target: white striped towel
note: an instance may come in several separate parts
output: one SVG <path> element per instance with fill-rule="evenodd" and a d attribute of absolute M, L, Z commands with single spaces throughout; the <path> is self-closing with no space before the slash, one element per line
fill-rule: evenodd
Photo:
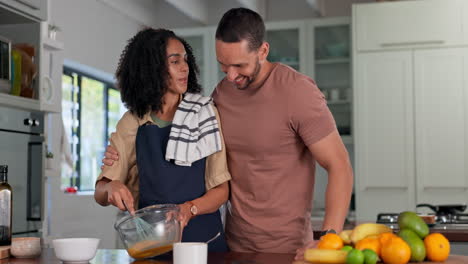
<path fill-rule="evenodd" d="M 190 166 L 194 162 L 208 156 L 221 150 L 221 139 L 218 122 L 213 108 L 211 104 L 212 98 L 202 96 L 198 94 L 186 93 L 178 107 L 174 116 L 167 146 L 165 157 L 167 161 L 174 160 L 175 164 L 182 166 Z"/>

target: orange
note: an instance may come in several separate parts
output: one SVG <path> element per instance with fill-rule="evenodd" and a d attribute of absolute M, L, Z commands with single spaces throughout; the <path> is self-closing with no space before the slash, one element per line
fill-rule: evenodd
<path fill-rule="evenodd" d="M 338 234 L 328 233 L 320 238 L 320 240 L 317 246 L 318 249 L 333 249 L 337 250 L 342 248 L 344 246 L 344 242 L 343 241 Z"/>
<path fill-rule="evenodd" d="M 382 261 L 386 264 L 405 264 L 409 262 L 411 255 L 411 250 L 408 244 L 402 239 L 398 237 L 392 237 L 382 245 L 381 254 Z"/>
<path fill-rule="evenodd" d="M 445 261 L 448 257 L 450 253 L 450 246 L 449 242 L 446 237 L 439 233 L 432 233 L 427 236 L 424 240 L 424 242 L 426 250 L 426 254 L 427 258 L 431 261 L 437 262 L 441 262 Z"/>
<path fill-rule="evenodd" d="M 382 245 L 389 241 L 390 239 L 391 238 L 396 237 L 398 236 L 393 233 L 392 233 L 386 232 L 388 233 L 381 233 L 378 237 L 381 245 Z"/>
<path fill-rule="evenodd" d="M 379 255 L 380 257 L 381 251 L 381 244 L 378 237 L 367 237 L 361 240 L 356 243 L 355 248 L 360 250 L 369 249 L 373 251 Z"/>

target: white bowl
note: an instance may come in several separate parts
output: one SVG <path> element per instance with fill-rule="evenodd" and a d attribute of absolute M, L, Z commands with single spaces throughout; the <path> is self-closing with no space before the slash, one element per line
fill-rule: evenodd
<path fill-rule="evenodd" d="M 63 239 L 56 239 L 52 241 L 56 257 L 65 263 L 87 263 L 95 257 L 97 249 L 100 239 L 94 238 L 67 238 Z"/>

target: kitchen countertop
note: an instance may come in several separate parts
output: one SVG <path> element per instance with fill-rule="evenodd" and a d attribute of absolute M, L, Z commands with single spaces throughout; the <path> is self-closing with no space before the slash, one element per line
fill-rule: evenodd
<path fill-rule="evenodd" d="M 289 263 L 300 264 L 304 264 L 308 262 L 293 262 L 294 254 L 247 253 L 242 253 L 230 252 L 228 253 L 209 253 L 208 264 L 285 264 Z M 96 257 L 89 263 L 94 264 L 117 264 L 121 263 L 138 264 L 172 264 L 172 257 L 168 257 L 164 258 L 147 260 L 134 260 L 129 256 L 125 250 L 98 250 Z M 0 264 L 12 263 L 13 264 L 61 264 L 62 262 L 56 258 L 53 249 L 44 249 L 40 258 L 32 259 L 24 259 L 12 258 L 0 260 Z M 452 255 L 444 264 L 455 264 L 468 263 L 468 256 L 460 256 Z M 420 262 L 420 264 L 428 264 L 432 262 Z"/>
<path fill-rule="evenodd" d="M 208 264 L 270 264 L 279 264 L 292 263 L 295 255 L 289 254 L 267 254 L 263 253 L 255 254 L 230 252 L 228 253 L 209 253 L 208 258 Z M 168 264 L 172 263 L 172 255 L 168 255 L 164 257 L 158 257 L 157 259 L 141 260 L 134 260 L 127 254 L 126 250 L 118 249 L 113 250 L 109 249 L 102 249 L 97 252 L 96 257 L 89 262 L 92 264 L 121 264 L 119 263 L 128 264 Z M 0 264 L 5 264 L 9 263 L 14 264 L 62 264 L 62 262 L 56 258 L 53 249 L 43 249 L 43 252 L 40 258 L 32 259 L 20 259 L 12 257 L 8 259 L 0 260 Z"/>
<path fill-rule="evenodd" d="M 443 225 L 439 224 L 429 229 L 431 233 L 440 233 L 444 235 L 450 242 L 468 242 L 468 225 Z M 318 237 L 322 226 L 322 221 L 318 220 L 312 220 L 312 224 L 314 232 L 314 237 Z M 350 221 L 345 224 L 344 229 L 353 229 L 357 223 L 355 221 Z M 399 227 L 395 224 L 392 228 L 397 232 Z"/>

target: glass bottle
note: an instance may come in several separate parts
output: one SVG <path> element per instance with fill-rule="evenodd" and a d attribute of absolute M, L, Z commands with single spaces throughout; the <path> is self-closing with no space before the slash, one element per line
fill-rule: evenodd
<path fill-rule="evenodd" d="M 0 165 L 0 246 L 11 245 L 12 228 L 11 230 L 12 218 L 12 191 L 11 187 L 7 181 L 8 165 Z"/>

